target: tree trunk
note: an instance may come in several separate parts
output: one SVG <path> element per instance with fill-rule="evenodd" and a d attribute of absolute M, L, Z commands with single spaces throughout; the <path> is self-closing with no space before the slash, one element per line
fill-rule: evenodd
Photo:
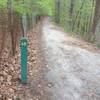
<path fill-rule="evenodd" d="M 75 18 L 73 22 L 72 29 L 73 32 L 78 18 L 84 6 L 85 2 L 85 0 L 83 0 L 79 10 L 78 11 Z"/>
<path fill-rule="evenodd" d="M 60 23 L 60 0 L 56 0 L 55 5 L 55 21 L 58 23 Z"/>
<path fill-rule="evenodd" d="M 71 27 L 72 25 L 73 20 L 74 10 L 75 0 L 71 0 L 70 2 L 70 6 L 69 13 L 70 19 L 71 19 L 69 24 L 70 24 Z"/>
<path fill-rule="evenodd" d="M 100 0 L 96 0 L 95 11 L 93 21 L 92 27 L 90 33 L 91 37 L 94 37 L 95 35 L 96 28 L 100 17 Z"/>
<path fill-rule="evenodd" d="M 14 40 L 14 26 L 13 28 L 14 24 L 13 20 L 14 22 L 13 17 L 13 1 L 12 0 L 8 0 L 8 29 L 9 27 L 8 31 L 9 29 L 9 34 L 11 38 L 10 40 L 11 40 L 10 44 L 11 42 L 10 46 L 11 44 L 11 53 L 14 57 L 15 53 L 15 48 L 14 43 L 15 45 Z"/>

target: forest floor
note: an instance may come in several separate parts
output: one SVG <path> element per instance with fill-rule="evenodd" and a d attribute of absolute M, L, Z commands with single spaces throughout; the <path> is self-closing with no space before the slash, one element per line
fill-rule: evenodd
<path fill-rule="evenodd" d="M 45 68 L 43 67 L 45 63 L 41 63 L 44 62 L 44 57 L 42 57 L 41 49 L 40 44 L 40 35 L 42 30 L 41 29 L 41 22 L 39 22 L 35 27 L 34 25 L 34 29 L 29 32 L 28 33 L 28 40 L 29 44 L 28 49 L 28 83 L 25 85 L 21 84 L 20 75 L 21 70 L 20 69 L 20 49 L 18 44 L 17 48 L 17 52 L 15 56 L 16 57 L 10 57 L 7 49 L 5 49 L 3 54 L 2 56 L 2 60 L 0 68 L 0 100 L 47 100 L 46 93 L 43 87 L 47 85 L 48 84 L 44 81 L 43 76 Z"/>
<path fill-rule="evenodd" d="M 45 18 L 42 23 L 43 24 L 42 26 L 40 22 L 34 29 L 29 32 L 29 40 L 28 61 L 28 81 L 27 85 L 22 85 L 20 82 L 20 52 L 18 48 L 17 53 L 14 58 L 6 58 L 7 52 L 4 53 L 2 67 L 0 67 L 0 100 L 100 100 L 100 49 L 99 49 L 91 44 L 84 41 L 84 40 L 70 36 L 61 29 L 53 24 L 49 18 Z"/>

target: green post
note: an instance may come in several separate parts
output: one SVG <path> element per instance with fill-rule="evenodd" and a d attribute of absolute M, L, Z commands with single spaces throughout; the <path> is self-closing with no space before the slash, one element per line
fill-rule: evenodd
<path fill-rule="evenodd" d="M 21 40 L 20 46 L 21 50 L 21 82 L 24 84 L 28 83 L 27 82 L 27 55 L 28 57 L 27 53 L 28 43 L 26 38 L 24 36 Z"/>

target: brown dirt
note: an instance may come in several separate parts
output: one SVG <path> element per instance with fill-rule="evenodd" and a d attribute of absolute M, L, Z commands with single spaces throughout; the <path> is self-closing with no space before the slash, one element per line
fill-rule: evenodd
<path fill-rule="evenodd" d="M 76 47 L 77 47 L 88 50 L 89 51 L 95 53 L 100 52 L 100 49 L 91 43 L 87 42 L 86 41 L 82 39 L 69 36 L 67 36 L 65 41 L 62 43 L 68 44 L 66 45 L 70 45 Z"/>

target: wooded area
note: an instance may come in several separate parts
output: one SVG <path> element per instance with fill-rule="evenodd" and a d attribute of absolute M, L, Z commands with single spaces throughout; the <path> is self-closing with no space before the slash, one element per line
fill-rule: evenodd
<path fill-rule="evenodd" d="M 99 37 L 100 38 L 99 34 L 100 34 L 97 30 L 98 30 L 97 27 L 99 23 L 100 13 L 100 6 L 99 8 L 100 1 L 98 0 L 65 0 L 59 1 L 61 0 L 55 0 L 57 1 L 56 6 L 57 6 L 56 8 L 57 18 L 54 18 L 58 21 L 57 22 L 61 24 L 65 29 L 73 34 L 75 33 L 82 36 L 83 38 L 92 42 L 96 41 L 99 42 L 99 41 L 99 39 L 95 37 Z M 98 43 L 99 46 L 100 43 Z"/>
<path fill-rule="evenodd" d="M 53 19 L 55 15 L 55 21 L 59 24 L 63 26 L 66 31 L 71 33 L 74 34 L 76 33 L 77 34 L 82 36 L 83 38 L 92 42 L 94 42 L 96 41 L 99 46 L 100 42 L 99 40 L 100 35 L 99 30 L 100 6 L 99 8 L 100 1 L 98 0 L 58 0 L 36 0 L 28 0 L 30 1 L 24 0 L 2 0 L 0 2 L 0 29 L 1 33 L 0 38 L 0 54 L 2 53 L 4 46 L 5 48 L 5 43 L 8 47 L 6 48 L 10 48 L 10 52 L 13 56 L 15 54 L 16 48 L 15 50 L 17 41 L 21 35 L 25 33 L 22 28 L 25 27 L 25 22 L 26 24 L 26 31 L 30 30 L 37 21 L 40 15 L 41 16 L 46 16 L 48 15 L 53 17 Z M 23 25 L 24 23 L 24 26 Z M 7 44 L 8 43 L 10 44 Z"/>
<path fill-rule="evenodd" d="M 63 66 L 69 71 L 73 69 L 74 70 L 73 66 L 77 66 L 81 69 L 76 68 L 79 72 L 83 71 L 81 70 L 85 70 L 80 67 L 81 58 L 82 59 L 84 68 L 89 66 L 87 73 L 88 72 L 90 71 L 89 75 L 91 75 L 92 71 L 90 69 L 95 66 L 100 66 L 99 64 L 99 60 L 97 61 L 91 59 L 99 59 L 99 56 L 95 57 L 93 54 L 88 52 L 92 51 L 97 52 L 100 46 L 100 0 L 0 0 L 0 100 L 18 100 L 16 99 L 4 99 L 8 97 L 11 98 L 16 94 L 17 96 L 17 86 L 19 86 L 20 79 L 21 61 L 21 55 L 20 44 L 22 37 L 28 38 L 29 42 L 28 43 L 29 47 L 28 48 L 28 62 L 25 60 L 29 67 L 29 78 L 31 77 L 31 79 L 29 79 L 33 82 L 30 86 L 34 83 L 32 78 L 36 75 L 35 81 L 40 81 L 39 82 L 39 88 L 43 89 L 41 88 L 40 82 L 41 84 L 41 73 L 44 75 L 41 71 L 41 69 L 45 66 L 41 64 L 47 63 L 44 59 L 47 59 L 51 57 L 44 57 L 46 54 L 39 53 L 43 51 L 43 50 L 47 52 L 49 56 L 50 56 L 54 55 L 54 59 L 52 57 L 48 60 L 54 60 L 56 61 L 53 61 L 54 65 L 51 63 L 50 65 L 55 66 L 60 68 Z M 72 78 L 71 82 L 73 83 L 73 81 L 74 77 L 76 81 L 75 85 L 79 85 L 81 84 L 77 81 L 81 81 L 75 78 L 77 77 L 72 73 L 73 76 L 70 79 L 70 73 L 67 82 L 66 83 Z M 48 41 L 43 40 L 41 39 L 43 34 L 47 33 L 47 38 L 46 36 L 44 37 L 48 39 Z M 50 45 L 44 48 L 41 46 L 47 44 L 44 42 L 50 42 L 53 46 Z M 14 93 L 10 97 L 10 89 L 12 89 L 11 93 L 12 92 L 16 92 Z M 38 92 L 36 87 L 37 94 L 40 93 L 41 96 L 42 92 L 38 90 Z M 88 55 L 91 58 L 86 62 L 85 57 L 88 59 Z M 51 36 L 54 37 L 53 39 L 49 36 L 50 32 L 52 32 Z M 41 99 L 29 99 L 32 100 L 43 100 Z M 52 87 L 52 84 L 49 84 L 48 87 Z M 59 76 L 61 75 L 55 75 L 58 74 L 54 72 L 54 75 Z M 65 80 L 65 77 L 61 76 L 62 79 Z M 30 89 L 29 88 L 28 92 L 34 90 Z M 65 33 L 63 35 L 62 30 L 63 29 Z M 88 49 L 87 51 L 86 51 L 81 48 Z M 66 44 L 67 46 L 70 49 L 66 49 Z M 96 69 L 95 73 L 96 72 L 100 73 Z M 76 48 L 76 50 L 74 47 L 73 49 L 73 44 Z M 48 32 L 43 32 L 43 30 L 47 31 Z M 72 63 L 74 65 L 72 65 L 68 63 Z M 72 68 L 71 67 L 73 68 L 69 70 L 68 68 Z M 65 85 L 68 87 L 69 84 Z M 23 99 L 17 99 L 20 100 L 25 100 Z M 65 65 L 61 63 L 63 63 L 64 61 Z M 94 64 L 89 64 L 91 62 Z M 58 69 L 60 70 L 64 69 L 63 67 L 62 69 Z M 32 92 L 32 97 L 34 93 Z M 53 78 L 50 75 L 51 79 Z M 61 30 L 59 29 L 57 28 L 61 28 Z M 53 53 L 53 49 L 55 50 Z M 55 69 L 52 71 L 56 71 Z M 37 82 L 35 83 L 37 86 Z M 3 88 L 5 88 L 4 90 L 3 92 Z M 50 49 L 51 51 L 47 50 Z M 57 29 L 55 27 L 56 25 Z M 81 40 L 76 40 L 79 39 Z M 77 51 L 79 50 L 80 52 Z M 61 56 L 61 61 L 60 59 Z M 66 61 L 68 60 L 69 62 Z M 47 65 L 48 68 L 48 63 Z M 32 72 L 35 71 L 37 72 Z M 39 79 L 36 78 L 38 77 Z M 63 99 L 66 100 L 68 99 Z M 77 100 L 79 99 L 74 99 Z M 50 51 L 50 55 L 49 54 Z"/>
<path fill-rule="evenodd" d="M 43 16 L 49 14 L 47 15 L 51 15 L 52 13 L 52 0 L 51 1 L 49 0 L 44 1 L 42 0 L 28 0 L 30 1 L 24 0 L 0 0 L 0 37 L 1 39 L 0 44 L 0 54 L 2 54 L 3 48 L 5 48 L 5 46 L 8 50 L 8 47 L 10 51 L 9 51 L 11 55 L 15 55 L 16 50 L 16 46 L 19 42 L 18 40 L 31 29 L 33 28 L 33 27 L 37 22 L 40 18 L 40 16 Z M 1 56 L 0 57 L 1 59 Z"/>

